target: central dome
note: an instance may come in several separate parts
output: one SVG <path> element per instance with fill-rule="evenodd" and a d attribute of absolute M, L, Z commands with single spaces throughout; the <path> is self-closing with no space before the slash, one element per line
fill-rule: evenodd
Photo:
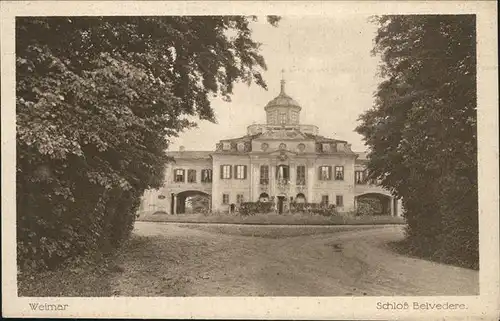
<path fill-rule="evenodd" d="M 281 90 L 279 95 L 272 100 L 268 102 L 264 109 L 265 109 L 267 116 L 267 123 L 273 125 L 294 125 L 299 124 L 299 120 L 301 108 L 300 104 L 285 93 L 285 82 L 283 79 L 281 82 Z"/>
<path fill-rule="evenodd" d="M 267 111 L 269 107 L 293 107 L 297 108 L 298 107 L 300 112 L 301 107 L 297 101 L 296 101 L 291 97 L 285 93 L 285 82 L 283 79 L 281 82 L 281 90 L 279 95 L 267 103 L 266 107 L 265 105 L 265 110 Z"/>

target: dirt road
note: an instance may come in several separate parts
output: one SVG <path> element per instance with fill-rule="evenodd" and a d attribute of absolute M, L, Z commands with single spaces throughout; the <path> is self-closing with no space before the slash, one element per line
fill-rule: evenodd
<path fill-rule="evenodd" d="M 407 257 L 396 254 L 387 247 L 387 242 L 399 240 L 403 237 L 402 226 L 359 227 L 263 226 L 169 224 L 137 222 L 134 236 L 128 250 L 120 259 L 120 265 L 124 270 L 112 280 L 114 295 L 125 296 L 360 296 L 425 295 L 477 295 L 479 272 Z"/>

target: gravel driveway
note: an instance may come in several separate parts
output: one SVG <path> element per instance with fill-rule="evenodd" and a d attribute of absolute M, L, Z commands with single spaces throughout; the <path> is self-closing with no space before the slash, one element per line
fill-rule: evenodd
<path fill-rule="evenodd" d="M 121 296 L 331 296 L 458 295 L 477 295 L 479 291 L 479 272 L 398 255 L 387 247 L 387 242 L 400 240 L 403 236 L 403 226 L 321 226 L 264 226 L 210 225 L 137 222 L 133 237 L 128 249 L 118 262 L 123 269 L 112 281 L 114 295 Z"/>

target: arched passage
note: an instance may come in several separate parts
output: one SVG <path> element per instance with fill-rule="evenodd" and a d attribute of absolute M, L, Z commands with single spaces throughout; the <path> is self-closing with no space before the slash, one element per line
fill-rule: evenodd
<path fill-rule="evenodd" d="M 372 215 L 391 215 L 391 202 L 393 202 L 393 198 L 391 196 L 379 193 L 365 193 L 355 197 L 356 206 L 358 209 L 361 207 L 369 208 Z"/>
<path fill-rule="evenodd" d="M 200 191 L 192 190 L 188 190 L 176 194 L 177 201 L 176 202 L 176 214 L 191 213 L 198 213 L 209 212 L 211 209 L 211 198 L 210 194 Z"/>

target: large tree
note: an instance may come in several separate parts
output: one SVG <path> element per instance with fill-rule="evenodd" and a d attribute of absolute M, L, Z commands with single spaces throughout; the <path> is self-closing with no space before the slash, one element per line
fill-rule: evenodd
<path fill-rule="evenodd" d="M 215 121 L 209 97 L 220 95 L 229 100 L 235 82 L 255 83 L 266 88 L 261 72 L 267 66 L 259 52 L 260 44 L 252 40 L 250 24 L 256 17 L 231 16 L 173 17 L 25 17 L 16 19 L 17 135 L 17 182 L 18 256 L 20 267 L 56 265 L 66 258 L 101 248 L 107 243 L 118 244 L 129 234 L 140 197 L 145 189 L 161 186 L 169 138 L 194 125 L 185 116 L 197 116 L 201 119 Z M 275 27 L 280 18 L 271 15 L 267 20 Z"/>
<path fill-rule="evenodd" d="M 477 151 L 476 130 L 476 52 L 475 19 L 474 15 L 401 15 L 376 17 L 374 21 L 379 25 L 373 52 L 381 57 L 380 71 L 383 78 L 375 95 L 375 106 L 361 116 L 357 131 L 363 135 L 370 152 L 369 170 L 373 176 L 381 179 L 383 185 L 402 197 L 408 226 L 407 236 L 411 249 L 419 254 L 434 257 L 443 261 L 476 267 L 478 263 Z"/>

